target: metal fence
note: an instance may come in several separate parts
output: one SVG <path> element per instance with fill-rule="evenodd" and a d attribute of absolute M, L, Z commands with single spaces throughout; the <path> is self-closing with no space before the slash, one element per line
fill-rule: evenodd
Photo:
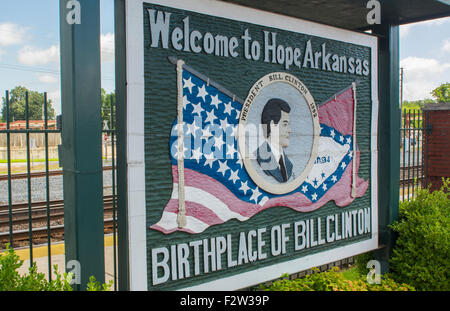
<path fill-rule="evenodd" d="M 118 276 L 117 269 L 118 265 L 117 258 L 117 210 L 117 185 L 116 180 L 117 176 L 116 157 L 116 136 L 115 107 L 115 103 L 112 97 L 110 97 L 109 106 L 109 126 L 104 126 L 102 132 L 104 136 L 104 144 L 105 150 L 104 155 L 106 159 L 106 163 L 108 164 L 108 156 L 109 154 L 111 159 L 110 164 L 111 168 L 110 172 L 111 180 L 111 196 L 112 200 L 110 204 L 112 204 L 112 214 L 108 221 L 112 223 L 112 227 L 111 227 L 113 244 L 112 247 L 112 259 L 111 261 L 113 265 L 112 277 L 114 282 L 114 290 L 117 291 L 118 287 L 118 282 L 117 284 Z M 107 255 L 105 252 L 105 258 Z"/>
<path fill-rule="evenodd" d="M 28 251 L 29 265 L 33 264 L 36 248 L 46 246 L 46 265 L 49 280 L 52 280 L 52 245 L 64 240 L 64 207 L 62 187 L 62 170 L 60 169 L 56 150 L 60 140 L 61 131 L 54 120 L 49 119 L 47 93 L 43 93 L 43 120 L 30 120 L 29 94 L 25 93 L 25 120 L 11 121 L 10 93 L 5 91 L 3 114 L 4 119 L 0 126 L 0 251 L 4 250 L 7 244 L 16 249 Z M 400 179 L 400 200 L 408 200 L 414 197 L 418 189 L 425 186 L 425 164 L 424 157 L 426 153 L 424 111 L 404 110 L 402 114 L 401 130 Z M 112 263 L 112 271 L 107 272 L 105 279 L 113 279 L 115 291 L 118 287 L 117 280 L 117 250 L 116 143 L 115 104 L 111 96 L 107 111 L 103 111 L 108 121 L 103 124 L 103 142 L 105 229 L 105 235 L 112 237 L 112 254 L 105 253 L 105 257 L 112 256 L 106 260 Z"/>
<path fill-rule="evenodd" d="M 400 168 L 400 200 L 402 201 L 411 199 L 416 195 L 418 190 L 425 187 L 426 171 L 425 163 L 426 149 L 425 138 L 426 134 L 425 119 L 425 115 L 422 110 L 403 110 L 400 132 L 401 141 Z"/>
<path fill-rule="evenodd" d="M 57 149 L 60 142 L 61 131 L 56 121 L 49 118 L 49 104 L 47 98 L 47 92 L 43 94 L 42 112 L 43 120 L 31 120 L 29 94 L 25 93 L 25 120 L 12 121 L 11 110 L 11 94 L 6 90 L 3 107 L 3 121 L 0 125 L 0 252 L 4 252 L 7 243 L 18 252 L 26 252 L 26 260 L 30 267 L 39 259 L 38 272 L 47 272 L 48 280 L 52 279 L 53 264 L 58 261 L 54 252 L 55 246 L 64 241 L 64 222 L 63 175 L 60 167 Z M 114 103 L 112 97 L 108 108 L 109 124 L 103 128 L 103 156 L 105 235 L 112 239 L 112 253 L 106 252 L 105 257 L 112 256 L 105 261 L 112 263 L 112 271 L 107 271 L 106 279 L 112 279 L 114 283 L 114 290 L 117 290 L 117 240 L 116 153 L 115 116 Z M 58 264 L 64 266 L 64 261 L 59 260 Z M 34 256 L 38 251 L 40 256 Z"/>

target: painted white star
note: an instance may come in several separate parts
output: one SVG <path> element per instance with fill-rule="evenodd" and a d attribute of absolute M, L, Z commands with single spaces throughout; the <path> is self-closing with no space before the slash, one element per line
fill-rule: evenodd
<path fill-rule="evenodd" d="M 344 137 L 342 135 L 339 137 L 339 141 L 342 142 L 344 141 Z"/>
<path fill-rule="evenodd" d="M 315 192 L 312 196 L 312 200 L 315 201 L 317 200 L 317 195 Z"/>
<path fill-rule="evenodd" d="M 332 130 L 331 129 L 330 134 L 333 138 L 335 137 L 335 133 L 334 130 Z"/>
<path fill-rule="evenodd" d="M 208 165 L 211 169 L 214 163 L 217 159 L 214 157 L 214 153 L 212 152 L 209 154 L 205 154 L 206 162 L 205 160 L 204 166 Z"/>
<path fill-rule="evenodd" d="M 226 129 L 229 125 L 226 119 L 221 120 L 223 119 L 219 120 L 220 124 L 220 128 L 221 128 L 225 131 Z"/>
<path fill-rule="evenodd" d="M 308 187 L 305 185 L 301 187 L 303 188 L 300 190 L 304 193 L 306 193 L 308 191 Z"/>
<path fill-rule="evenodd" d="M 222 173 L 223 176 L 225 176 L 226 171 L 231 169 L 227 165 L 226 161 L 218 161 L 220 168 L 219 166 L 218 173 Z"/>
<path fill-rule="evenodd" d="M 197 162 L 198 163 L 199 163 L 202 156 L 202 153 L 199 146 L 198 148 L 193 150 L 192 154 L 191 159 L 195 159 Z"/>
<path fill-rule="evenodd" d="M 334 174 L 332 177 L 332 181 L 335 182 L 337 181 L 337 178 Z"/>
<path fill-rule="evenodd" d="M 215 96 L 211 96 L 211 105 L 213 105 L 217 108 L 215 109 L 218 109 L 218 105 L 221 103 L 223 103 L 219 100 L 218 95 L 217 93 Z"/>
<path fill-rule="evenodd" d="M 199 129 L 201 128 L 199 127 L 195 124 L 195 120 L 192 124 L 187 124 L 187 130 L 186 135 L 188 135 L 192 133 L 193 136 L 195 136 L 195 132 Z"/>
<path fill-rule="evenodd" d="M 185 94 L 183 97 L 183 109 L 186 109 L 188 104 L 191 104 L 187 98 L 187 97 Z"/>
<path fill-rule="evenodd" d="M 200 88 L 198 88 L 198 93 L 197 97 L 202 97 L 202 98 L 205 103 L 205 98 L 208 94 L 206 90 L 205 85 L 204 85 Z"/>
<path fill-rule="evenodd" d="M 246 195 L 248 190 L 250 189 L 247 184 L 248 182 L 249 181 L 242 182 L 241 180 L 241 187 L 238 189 L 244 192 L 244 195 Z"/>
<path fill-rule="evenodd" d="M 239 179 L 238 174 L 239 170 L 235 170 L 237 171 L 230 170 L 231 172 L 231 176 L 230 174 L 229 180 L 233 181 L 233 184 L 235 184 L 235 182 Z"/>
<path fill-rule="evenodd" d="M 214 108 L 211 112 L 206 111 L 207 117 L 205 121 L 205 123 L 211 122 L 209 123 L 213 124 L 214 120 L 217 119 L 217 118 L 214 112 Z"/>
<path fill-rule="evenodd" d="M 203 108 L 202 108 L 200 103 L 196 104 L 191 105 L 194 107 L 194 108 L 192 112 L 192 114 L 196 114 L 197 113 L 200 117 L 202 112 L 203 112 Z"/>
<path fill-rule="evenodd" d="M 232 111 L 234 108 L 232 106 L 231 102 L 227 103 L 229 104 L 224 104 L 225 107 L 224 112 L 225 113 L 229 114 L 231 116 Z"/>
<path fill-rule="evenodd" d="M 214 137 L 214 145 L 215 147 L 220 149 L 225 143 L 222 137 L 223 136 L 218 136 L 220 137 Z"/>
<path fill-rule="evenodd" d="M 191 78 L 190 76 L 189 79 L 183 79 L 183 88 L 187 87 L 188 88 L 190 93 L 192 94 L 192 88 L 194 85 L 194 83 L 192 83 Z"/>
<path fill-rule="evenodd" d="M 237 136 L 237 134 L 238 126 L 230 126 L 232 130 L 230 136 L 231 136 L 236 138 Z"/>
<path fill-rule="evenodd" d="M 254 190 L 252 189 L 251 188 L 252 194 L 250 198 L 250 200 L 254 200 L 256 204 L 257 202 L 258 204 L 258 197 L 263 193 L 259 192 L 259 190 L 257 186 Z"/>
<path fill-rule="evenodd" d="M 346 143 L 349 144 L 351 143 L 351 138 L 349 137 L 346 138 Z"/>
<path fill-rule="evenodd" d="M 233 147 L 235 146 L 228 144 L 226 146 L 227 151 L 226 154 L 228 159 L 232 159 L 234 158 L 234 154 L 238 151 Z"/>
<path fill-rule="evenodd" d="M 204 138 L 204 140 L 208 140 L 211 136 L 213 136 L 211 132 L 209 130 L 209 126 L 208 128 L 204 127 L 206 128 L 202 129 L 202 133 L 201 137 L 203 141 Z"/>
<path fill-rule="evenodd" d="M 350 159 L 353 157 L 353 152 L 351 151 L 349 151 L 348 156 Z"/>
<path fill-rule="evenodd" d="M 345 161 L 344 163 L 343 161 L 341 165 L 342 169 L 345 169 L 346 165 Z"/>
<path fill-rule="evenodd" d="M 327 187 L 325 183 L 324 183 L 322 187 L 325 192 L 327 189 Z"/>

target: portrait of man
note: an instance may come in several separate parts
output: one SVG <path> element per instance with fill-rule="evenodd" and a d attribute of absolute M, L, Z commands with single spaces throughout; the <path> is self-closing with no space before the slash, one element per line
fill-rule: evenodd
<path fill-rule="evenodd" d="M 291 108 L 287 102 L 278 98 L 272 98 L 267 101 L 261 113 L 261 122 L 265 140 L 257 149 L 256 159 L 263 172 L 280 183 L 284 183 L 294 178 L 293 169 L 293 164 L 287 156 L 285 150 L 289 145 L 289 137 L 291 132 L 290 125 L 290 116 Z"/>

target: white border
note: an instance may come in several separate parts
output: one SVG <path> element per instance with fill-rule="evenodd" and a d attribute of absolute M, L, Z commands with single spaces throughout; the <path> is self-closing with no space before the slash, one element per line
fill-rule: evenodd
<path fill-rule="evenodd" d="M 366 252 L 378 247 L 377 241 L 365 240 L 365 241 L 340 247 L 331 251 L 322 252 L 306 256 L 289 261 L 280 263 L 235 275 L 186 288 L 180 289 L 179 291 L 187 290 L 194 291 L 228 291 L 240 289 L 248 287 L 271 280 L 279 278 L 285 273 L 292 274 L 343 259 L 358 254 Z"/>
<path fill-rule="evenodd" d="M 267 181 L 258 174 L 251 161 L 251 156 L 248 151 L 246 140 L 245 130 L 248 119 L 246 116 L 244 121 L 242 113 L 239 118 L 238 133 L 238 144 L 240 153 L 243 158 L 244 166 L 252 180 L 262 189 L 273 194 L 285 194 L 298 188 L 307 177 L 311 170 L 317 157 L 320 132 L 318 109 L 312 96 L 308 89 L 303 83 L 302 81 L 292 74 L 284 72 L 271 72 L 260 78 L 258 80 L 250 89 L 249 94 L 245 100 L 243 108 L 246 107 L 250 110 L 252 105 L 254 105 L 257 96 L 265 87 L 275 83 L 284 83 L 288 84 L 297 90 L 302 95 L 306 102 L 311 115 L 313 130 L 313 143 L 309 160 L 302 172 L 293 181 L 275 184 Z M 254 95 L 254 100 L 249 100 L 250 94 L 255 87 L 259 82 L 263 82 L 263 85 L 259 91 L 256 91 L 256 95 Z M 286 75 L 299 82 L 306 91 L 304 95 L 299 86 L 289 80 L 285 79 Z M 283 80 L 276 80 L 270 81 L 270 76 L 277 75 L 283 76 Z M 313 116 L 312 105 L 316 112 L 316 117 Z M 250 101 L 252 103 L 247 106 Z"/>
<path fill-rule="evenodd" d="M 372 250 L 378 247 L 378 187 L 377 183 L 378 173 L 377 168 L 378 156 L 377 147 L 378 93 L 377 74 L 378 70 L 377 57 L 377 41 L 376 37 L 277 14 L 214 0 L 126 0 L 126 28 L 127 94 L 127 150 L 128 186 L 127 190 L 128 200 L 129 264 L 130 290 L 147 290 L 147 262 L 145 176 L 144 145 L 144 58 L 143 35 L 143 12 L 142 7 L 144 2 L 191 11 L 203 14 L 269 27 L 370 47 L 372 51 L 371 59 L 372 97 L 371 162 L 372 216 L 372 239 L 270 266 L 232 276 L 226 277 L 183 289 L 187 290 L 234 290 L 277 278 L 283 273 L 293 273 Z"/>
<path fill-rule="evenodd" d="M 126 46 L 127 90 L 127 169 L 128 223 L 129 261 L 129 270 L 130 290 L 147 290 L 147 252 L 146 229 L 146 214 L 145 185 L 144 130 L 144 75 L 143 12 L 142 8 L 143 2 L 140 0 L 127 0 L 125 5 L 126 15 Z"/>

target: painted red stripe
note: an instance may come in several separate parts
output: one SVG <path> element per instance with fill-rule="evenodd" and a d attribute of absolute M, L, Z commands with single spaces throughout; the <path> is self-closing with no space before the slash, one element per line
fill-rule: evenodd
<path fill-rule="evenodd" d="M 353 123 L 353 90 L 354 89 L 350 88 L 341 94 L 339 94 L 336 98 L 321 106 L 320 106 L 318 110 L 320 123 L 322 123 L 334 128 L 344 135 L 352 135 Z M 338 118 L 335 116 L 339 116 Z"/>
<path fill-rule="evenodd" d="M 213 225 L 215 224 L 222 223 L 222 221 L 214 212 L 202 205 L 191 201 L 186 201 L 186 216 L 191 216 L 200 220 L 205 223 L 209 225 Z M 165 211 L 167 212 L 178 213 L 178 199 L 171 199 L 166 206 Z"/>

